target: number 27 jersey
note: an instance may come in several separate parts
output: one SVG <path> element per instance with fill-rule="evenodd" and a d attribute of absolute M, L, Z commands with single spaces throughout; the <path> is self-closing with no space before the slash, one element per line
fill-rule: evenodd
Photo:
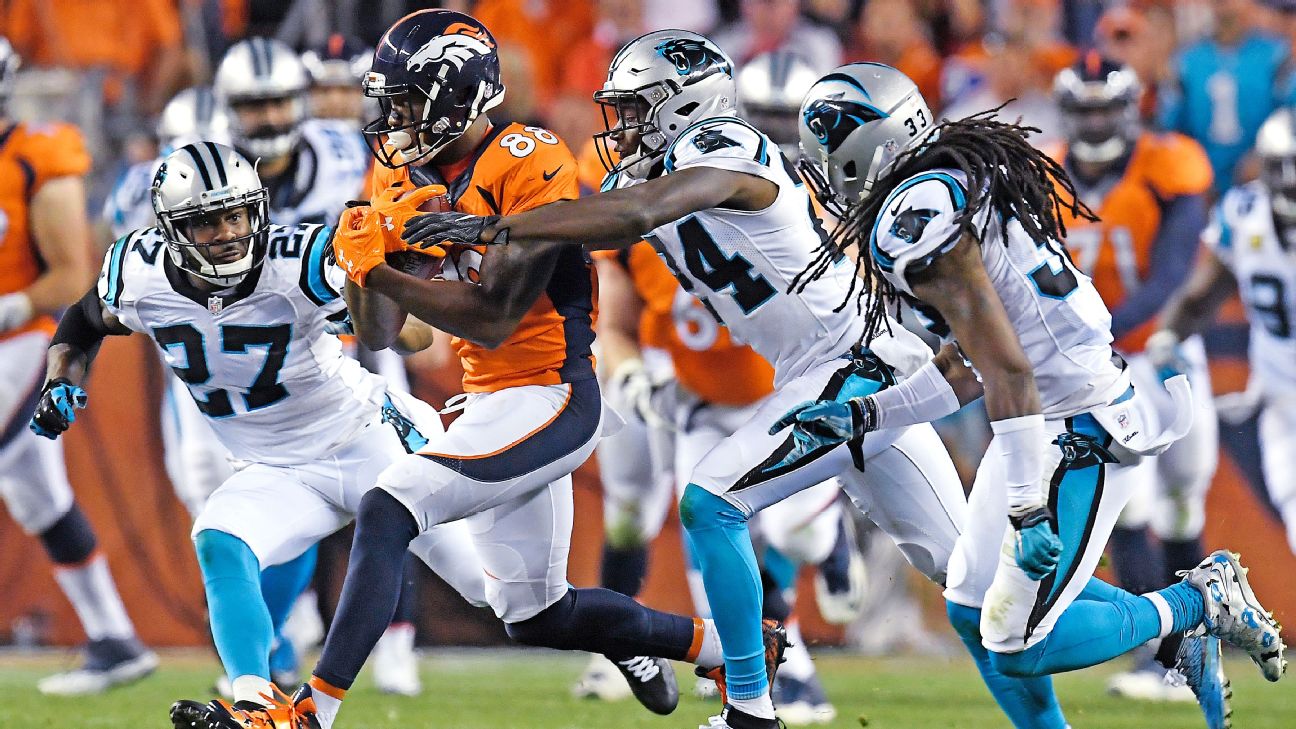
<path fill-rule="evenodd" d="M 842 354 L 861 338 L 863 327 L 852 306 L 836 311 L 847 295 L 854 273 L 849 261 L 835 266 L 800 293 L 788 293 L 790 283 L 814 259 L 822 242 L 822 231 L 812 213 L 808 194 L 773 143 L 756 129 L 736 117 L 719 117 L 699 122 L 682 133 L 665 154 L 665 175 L 695 167 L 710 167 L 744 173 L 770 180 L 778 186 L 777 199 L 766 209 L 754 212 L 717 208 L 701 211 L 655 229 L 646 237 L 687 292 L 699 298 L 737 339 L 748 345 L 774 366 L 776 387 L 824 361 Z"/>
<path fill-rule="evenodd" d="M 162 351 L 164 360 L 187 386 L 221 443 L 239 460 L 271 464 L 304 463 L 322 458 L 379 418 L 385 392 L 385 382 L 343 354 L 338 338 L 324 332 L 327 317 L 338 315 L 346 306 L 339 293 L 345 278 L 327 254 L 331 247 L 329 229 L 321 225 L 270 226 L 267 257 L 239 285 L 216 295 L 198 291 L 171 262 L 160 232 L 155 227 L 134 232 L 118 240 L 107 252 L 97 291 L 106 308 L 127 328 L 150 336 Z"/>

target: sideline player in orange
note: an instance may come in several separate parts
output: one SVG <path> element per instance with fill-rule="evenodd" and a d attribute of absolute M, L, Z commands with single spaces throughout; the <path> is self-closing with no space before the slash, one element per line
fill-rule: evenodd
<path fill-rule="evenodd" d="M 4 107 L 12 90 L 19 59 L 6 39 L 0 36 L 0 383 L 0 493 L 10 514 L 27 533 L 37 536 L 55 565 L 55 578 L 74 608 L 88 639 L 82 668 L 46 678 L 37 685 L 42 693 L 68 695 L 95 693 L 146 676 L 157 667 L 157 656 L 139 643 L 89 522 L 75 501 L 66 475 L 61 444 L 37 436 L 24 427 L 34 411 L 44 380 L 44 354 L 55 326 L 53 315 L 78 299 L 93 279 L 83 178 L 92 164 L 78 129 L 66 124 L 29 124 L 9 119 Z"/>
<path fill-rule="evenodd" d="M 1140 82 L 1134 73 L 1092 52 L 1056 78 L 1055 91 L 1068 141 L 1060 158 L 1075 184 L 1080 198 L 1102 218 L 1096 222 L 1065 214 L 1066 244 L 1073 259 L 1090 277 L 1111 313 L 1115 349 L 1127 359 L 1136 388 L 1153 396 L 1165 393 L 1159 381 L 1174 373 L 1158 373 L 1143 350 L 1166 298 L 1187 280 L 1206 219 L 1213 172 L 1200 144 L 1178 133 L 1156 133 L 1143 129 L 1139 121 Z M 1177 571 L 1191 569 L 1205 556 L 1201 542 L 1206 496 L 1217 462 L 1217 425 L 1202 338 L 1193 336 L 1180 345 L 1197 412 L 1188 434 L 1155 459 L 1155 466 L 1141 470 L 1148 477 L 1124 509 L 1109 544 L 1115 568 L 1123 587 L 1138 595 L 1178 582 Z M 1153 700 L 1194 700 L 1187 688 L 1165 684 L 1165 666 L 1172 666 L 1181 636 L 1164 638 L 1154 661 L 1150 650 L 1134 671 L 1113 676 L 1108 688 L 1117 695 Z M 1147 535 L 1149 524 L 1165 555 L 1163 564 Z"/>
<path fill-rule="evenodd" d="M 451 408 L 462 411 L 446 432 L 386 469 L 360 506 L 347 578 L 337 612 L 311 681 L 271 708 L 214 704 L 206 729 L 331 729 L 344 696 L 393 614 L 400 585 L 402 555 L 411 540 L 427 526 L 467 518 L 486 573 L 487 599 L 513 639 L 526 644 L 603 653 L 616 661 L 641 703 L 657 713 L 670 713 L 679 701 L 673 670 L 663 658 L 687 660 L 711 670 L 724 662 L 713 622 L 656 612 L 610 590 L 571 588 L 566 570 L 573 516 L 571 472 L 591 455 L 603 429 L 604 416 L 591 351 L 597 285 L 589 259 L 578 245 L 534 253 L 522 249 L 461 247 L 437 252 L 444 259 L 436 281 L 408 275 L 386 264 L 386 254 L 406 249 L 399 237 L 404 220 L 367 205 L 344 212 L 333 244 L 338 263 L 348 271 L 347 299 L 358 337 L 369 348 L 387 347 L 409 314 L 451 335 L 464 369 L 464 393 Z M 375 167 L 375 190 L 442 185 L 454 210 L 476 215 L 522 211 L 577 196 L 576 163 L 568 148 L 548 130 L 516 124 L 494 126 L 485 113 L 499 103 L 504 92 L 494 38 L 476 19 L 453 11 L 423 10 L 400 19 L 381 39 L 364 87 L 381 102 L 384 116 L 365 127 L 382 167 Z M 767 629 L 769 673 L 781 658 L 781 630 Z"/>

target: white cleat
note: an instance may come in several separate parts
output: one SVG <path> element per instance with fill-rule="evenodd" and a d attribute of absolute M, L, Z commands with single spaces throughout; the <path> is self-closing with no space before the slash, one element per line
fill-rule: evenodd
<path fill-rule="evenodd" d="M 776 716 L 789 726 L 806 726 L 831 723 L 837 717 L 837 712 L 826 695 L 817 675 L 812 675 L 806 680 L 799 680 L 786 675 L 777 676 L 772 697 L 775 704 Z"/>
<path fill-rule="evenodd" d="M 1174 702 L 1195 703 L 1196 699 L 1192 691 L 1186 684 L 1178 685 L 1167 683 L 1164 669 L 1137 669 L 1113 675 L 1107 683 L 1107 691 L 1110 695 L 1122 698 L 1153 702 Z"/>
<path fill-rule="evenodd" d="M 719 690 L 715 681 L 711 679 L 703 677 L 698 677 L 694 683 L 693 694 L 695 698 L 706 700 L 710 700 L 719 698 Z"/>
<path fill-rule="evenodd" d="M 632 696 L 632 690 L 616 665 L 605 656 L 596 654 L 592 656 L 584 672 L 572 688 L 572 695 L 577 698 L 595 699 L 612 702 L 624 700 Z"/>
<path fill-rule="evenodd" d="M 867 583 L 868 579 L 866 561 L 852 544 L 850 554 L 848 571 L 849 587 L 845 592 L 835 593 L 829 591 L 827 583 L 819 572 L 815 572 L 814 582 L 818 609 L 825 621 L 835 625 L 847 625 L 853 622 L 860 616 L 867 598 Z"/>
<path fill-rule="evenodd" d="M 135 639 L 103 639 L 90 642 L 85 649 L 86 661 L 82 668 L 46 677 L 38 682 L 37 686 L 42 695 L 75 696 L 102 693 L 111 688 L 143 679 L 155 671 L 159 663 L 157 655 L 143 646 Z"/>
<path fill-rule="evenodd" d="M 1225 550 L 1220 550 L 1211 554 L 1196 567 L 1179 574 L 1203 595 L 1205 606 L 1205 632 L 1246 651 L 1260 668 L 1267 681 L 1278 681 L 1286 670 L 1285 647 L 1281 637 L 1281 627 L 1258 601 L 1247 580 L 1246 569 L 1241 566 L 1237 555 Z"/>
<path fill-rule="evenodd" d="M 421 693 L 421 683 L 418 670 L 418 663 L 414 648 L 415 630 L 413 625 L 406 623 L 389 625 L 376 645 L 372 655 L 375 683 L 380 692 L 393 695 L 416 696 Z"/>

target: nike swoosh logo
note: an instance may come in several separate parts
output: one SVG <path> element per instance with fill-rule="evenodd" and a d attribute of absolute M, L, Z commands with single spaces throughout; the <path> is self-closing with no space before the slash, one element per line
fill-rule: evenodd
<path fill-rule="evenodd" d="M 629 71 L 634 74 L 638 74 L 650 69 L 647 67 L 643 68 L 639 68 L 629 67 Z"/>
<path fill-rule="evenodd" d="M 896 216 L 899 214 L 901 207 L 903 203 L 903 197 L 889 213 L 892 216 Z"/>
<path fill-rule="evenodd" d="M 551 181 L 558 172 L 562 169 L 563 165 L 561 165 L 557 168 L 556 168 L 551 172 L 543 172 L 542 176 L 545 181 Z"/>

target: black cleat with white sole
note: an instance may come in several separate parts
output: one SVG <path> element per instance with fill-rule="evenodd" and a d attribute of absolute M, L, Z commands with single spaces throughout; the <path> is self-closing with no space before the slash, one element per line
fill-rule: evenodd
<path fill-rule="evenodd" d="M 674 669 L 666 659 L 643 656 L 636 656 L 626 659 L 612 661 L 628 683 L 635 698 L 648 710 L 659 715 L 667 715 L 673 712 L 678 705 L 680 696 Z"/>

